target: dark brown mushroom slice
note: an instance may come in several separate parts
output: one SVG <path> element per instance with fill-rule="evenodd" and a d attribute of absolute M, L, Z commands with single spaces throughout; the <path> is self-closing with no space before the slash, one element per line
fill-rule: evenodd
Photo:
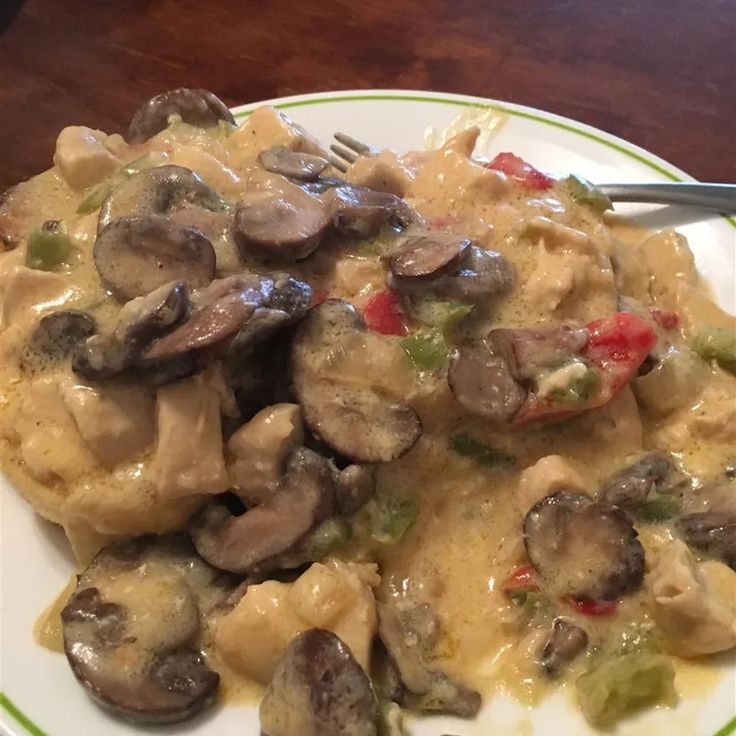
<path fill-rule="evenodd" d="M 368 500 L 375 494 L 375 467 L 368 465 L 360 465 L 352 464 L 341 470 L 337 478 L 336 497 L 337 508 L 340 514 L 348 516 L 353 514 L 365 505 Z"/>
<path fill-rule="evenodd" d="M 310 629 L 300 634 L 292 640 L 279 662 L 259 707 L 261 728 L 264 736 L 376 736 L 377 705 L 369 677 L 355 659 L 347 645 L 332 632 L 322 629 Z"/>
<path fill-rule="evenodd" d="M 268 303 L 270 308 L 286 312 L 293 322 L 301 320 L 311 308 L 313 291 L 309 284 L 294 278 L 286 273 L 276 273 L 271 275 L 274 281 L 273 292 Z"/>
<path fill-rule="evenodd" d="M 256 274 L 245 273 L 217 280 L 192 295 L 193 308 L 188 317 L 182 324 L 153 342 L 141 356 L 141 365 L 145 366 L 186 355 L 194 351 L 200 351 L 233 337 L 250 321 L 261 306 L 269 301 L 273 292 L 273 279 Z"/>
<path fill-rule="evenodd" d="M 541 651 L 539 661 L 540 667 L 544 675 L 550 678 L 557 678 L 565 666 L 586 649 L 588 642 L 588 636 L 585 630 L 563 617 L 558 617 L 554 619 L 550 636 L 545 643 Z"/>
<path fill-rule="evenodd" d="M 319 176 L 316 180 L 308 182 L 298 181 L 293 182 L 300 186 L 303 190 L 312 195 L 321 195 L 332 189 L 337 187 L 346 186 L 347 182 L 343 179 L 332 176 Z"/>
<path fill-rule="evenodd" d="M 402 607 L 396 603 L 377 603 L 379 636 L 407 691 L 402 697 L 406 705 L 417 710 L 452 714 L 467 718 L 476 716 L 481 706 L 481 697 L 478 692 L 469 688 L 440 670 L 429 667 L 427 661 L 437 635 L 436 619 L 428 606 L 421 604 Z"/>
<path fill-rule="evenodd" d="M 240 516 L 233 516 L 224 505 L 214 503 L 204 509 L 191 528 L 191 536 L 200 555 L 211 564 L 220 569 L 238 573 L 268 571 L 270 560 L 284 553 L 294 546 L 317 524 L 331 515 L 334 504 L 334 470 L 329 461 L 306 448 L 301 448 L 290 454 L 285 475 L 278 489 L 263 503 L 250 509 Z"/>
<path fill-rule="evenodd" d="M 645 554 L 630 518 L 621 508 L 602 502 L 594 502 L 585 494 L 561 491 L 541 499 L 527 512 L 523 524 L 523 534 L 526 550 L 532 564 L 539 574 L 543 587 L 558 596 L 568 595 L 585 600 L 613 600 L 640 587 L 644 574 Z"/>
<path fill-rule="evenodd" d="M 132 367 L 144 349 L 155 339 L 173 328 L 187 313 L 190 303 L 188 288 L 181 282 L 172 282 L 161 286 L 149 294 L 132 300 L 123 306 L 118 317 L 118 323 L 111 333 L 92 335 L 74 351 L 72 365 L 74 371 L 92 380 L 104 380 L 119 374 Z"/>
<path fill-rule="evenodd" d="M 53 312 L 42 317 L 29 339 L 20 356 L 21 365 L 26 370 L 38 370 L 68 358 L 97 330 L 97 324 L 92 316 L 83 311 L 71 309 Z"/>
<path fill-rule="evenodd" d="M 312 309 L 298 327 L 292 344 L 291 359 L 294 389 L 302 409 L 305 422 L 313 434 L 342 456 L 356 462 L 368 463 L 387 462 L 400 456 L 412 448 L 421 434 L 421 423 L 417 414 L 408 404 L 389 399 L 371 390 L 361 388 L 330 378 L 322 377 L 313 365 L 316 357 L 340 350 L 345 340 L 356 334 L 367 331 L 364 320 L 353 306 L 344 301 L 332 299 Z"/>
<path fill-rule="evenodd" d="M 213 703 L 220 677 L 209 668 L 199 650 L 200 618 L 209 600 L 222 596 L 219 574 L 200 561 L 186 540 L 166 538 L 143 538 L 104 548 L 79 577 L 77 587 L 61 614 L 66 655 L 76 677 L 98 703 L 122 717 L 136 723 L 173 723 L 192 717 Z"/>
<path fill-rule="evenodd" d="M 300 151 L 295 151 L 285 147 L 275 147 L 262 152 L 257 159 L 261 166 L 268 171 L 289 178 L 306 181 L 315 181 L 329 164 L 328 160 L 320 156 Z"/>
<path fill-rule="evenodd" d="M 451 355 L 448 373 L 448 381 L 451 392 L 460 405 L 470 413 L 490 420 L 495 424 L 504 426 L 510 423 L 527 398 L 527 389 L 515 380 L 506 361 L 499 355 L 491 351 L 485 343 L 463 346 L 454 350 Z"/>
<path fill-rule="evenodd" d="M 209 240 L 197 228 L 177 224 L 162 215 L 149 215 L 144 217 L 121 217 L 108 224 L 98 236 L 93 247 L 94 262 L 103 285 L 118 299 L 125 302 L 137 297 L 146 295 L 162 285 L 172 281 L 180 281 L 192 289 L 204 286 L 215 277 L 215 252 Z"/>
<path fill-rule="evenodd" d="M 229 206 L 201 177 L 189 169 L 175 165 L 165 165 L 140 171 L 116 186 L 107 197 L 100 208 L 98 223 L 98 232 L 115 219 L 125 216 L 167 215 L 172 212 L 193 207 L 217 213 L 227 212 Z"/>
<path fill-rule="evenodd" d="M 453 269 L 463 257 L 473 242 L 468 238 L 450 233 L 428 231 L 424 233 L 407 238 L 398 249 L 391 253 L 387 258 L 390 271 L 396 279 L 423 279 L 434 278 Z"/>
<path fill-rule="evenodd" d="M 563 325 L 546 328 L 514 329 L 501 328 L 490 331 L 489 337 L 495 352 L 503 357 L 513 376 L 518 380 L 534 380 L 542 370 L 560 366 L 568 362 L 583 349 L 587 341 L 587 330 Z"/>
<path fill-rule="evenodd" d="M 127 137 L 128 143 L 142 143 L 157 133 L 167 128 L 171 117 L 175 115 L 180 117 L 183 122 L 196 127 L 207 128 L 217 126 L 220 120 L 235 126 L 236 120 L 226 105 L 212 92 L 199 88 L 176 88 L 159 94 L 151 98 L 136 111 L 129 126 Z"/>
<path fill-rule="evenodd" d="M 330 223 L 330 211 L 323 201 L 281 177 L 274 176 L 269 181 L 245 192 L 236 207 L 233 228 L 234 239 L 244 259 L 251 258 L 282 261 L 297 261 L 308 257 L 319 245 Z"/>
<path fill-rule="evenodd" d="M 698 513 L 689 514 L 680 519 L 678 526 L 686 542 L 697 549 L 723 561 L 730 567 L 736 570 L 736 511 L 707 511 Z"/>
<path fill-rule="evenodd" d="M 375 236 L 383 226 L 387 226 L 401 231 L 411 224 L 420 221 L 418 214 L 401 198 L 393 194 L 375 191 L 367 188 L 349 185 L 329 189 L 324 196 L 324 201 L 328 203 L 332 216 L 333 225 L 340 234 L 350 237 L 363 239 Z"/>
<path fill-rule="evenodd" d="M 659 490 L 676 478 L 676 470 L 669 456 L 661 451 L 653 451 L 645 454 L 633 463 L 616 472 L 603 483 L 598 491 L 597 498 L 602 501 L 626 508 L 635 508 L 645 502 L 652 492 Z"/>

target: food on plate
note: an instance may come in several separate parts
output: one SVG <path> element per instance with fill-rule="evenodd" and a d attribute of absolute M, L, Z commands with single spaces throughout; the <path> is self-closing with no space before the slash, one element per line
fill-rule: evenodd
<path fill-rule="evenodd" d="M 485 160 L 474 153 L 479 128 L 461 129 L 437 150 L 363 155 L 344 175 L 334 170 L 318 142 L 281 112 L 262 106 L 239 122 L 211 91 L 181 88 L 155 96 L 135 113 L 125 136 L 73 125 L 58 136 L 53 168 L 9 190 L 0 201 L 2 456 L 5 475 L 40 515 L 63 527 L 79 561 L 77 581 L 57 620 L 72 674 L 100 705 L 137 724 L 167 723 L 192 718 L 242 685 L 261 689 L 260 724 L 265 736 L 399 736 L 410 712 L 475 718 L 485 700 L 501 688 L 530 703 L 567 682 L 591 725 L 607 727 L 638 709 L 677 702 L 675 675 L 684 659 L 701 660 L 736 648 L 735 324 L 707 295 L 685 239 L 673 232 L 646 233 L 609 214 L 610 202 L 588 181 L 545 174 L 509 151 Z"/>

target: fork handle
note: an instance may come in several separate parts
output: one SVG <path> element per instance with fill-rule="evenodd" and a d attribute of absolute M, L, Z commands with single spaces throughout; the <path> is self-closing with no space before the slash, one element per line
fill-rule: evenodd
<path fill-rule="evenodd" d="M 736 184 L 692 183 L 666 183 L 614 184 L 597 185 L 613 202 L 636 202 L 691 206 L 720 213 L 736 213 Z"/>

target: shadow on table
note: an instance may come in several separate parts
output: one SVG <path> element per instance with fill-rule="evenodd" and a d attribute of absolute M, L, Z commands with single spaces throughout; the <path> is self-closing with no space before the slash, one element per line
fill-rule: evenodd
<path fill-rule="evenodd" d="M 0 0 L 0 35 L 6 30 L 21 8 L 23 4 L 23 0 Z"/>

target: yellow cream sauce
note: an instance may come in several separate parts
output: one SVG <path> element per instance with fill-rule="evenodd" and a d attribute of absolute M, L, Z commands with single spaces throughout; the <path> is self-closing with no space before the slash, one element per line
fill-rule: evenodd
<path fill-rule="evenodd" d="M 717 475 L 732 454 L 736 435 L 736 410 L 723 399 L 734 398 L 736 380 L 718 368 L 703 364 L 693 395 L 665 416 L 642 410 L 628 387 L 607 406 L 559 425 L 510 433 L 494 431 L 481 419 L 467 415 L 451 398 L 444 375 L 417 375 L 406 361 L 397 360 L 390 375 L 379 378 L 385 392 L 408 397 L 422 418 L 425 434 L 407 455 L 378 469 L 379 488 L 416 499 L 420 516 L 396 545 L 380 545 L 357 534 L 355 557 L 378 560 L 382 578 L 377 598 L 412 596 L 429 603 L 441 619 L 443 637 L 436 664 L 487 694 L 500 687 L 527 702 L 535 702 L 549 687 L 536 673 L 527 652 L 538 643 L 522 614 L 501 591 L 502 582 L 525 560 L 519 525 L 527 509 L 518 494 L 519 474 L 543 457 L 557 454 L 568 460 L 592 495 L 600 481 L 644 448 L 658 447 L 674 453 L 684 469 L 703 482 Z M 492 307 L 493 326 L 528 326 L 543 322 L 585 322 L 614 313 L 620 293 L 678 312 L 683 320 L 673 342 L 681 346 L 706 325 L 734 328 L 734 319 L 715 306 L 695 271 L 687 244 L 671 233 L 656 236 L 574 202 L 562 182 L 534 197 L 501 174 L 471 161 L 475 132 L 462 132 L 439 151 L 401 158 L 387 152 L 380 155 L 407 201 L 424 216 L 504 254 L 515 265 L 516 285 L 512 294 Z M 73 191 L 54 168 L 18 186 L 15 226 L 22 235 L 48 218 L 64 220 L 75 248 L 69 265 L 42 283 L 17 281 L 26 246 L 0 254 L 3 330 L 0 348 L 0 394 L 3 472 L 40 514 L 64 526 L 82 564 L 109 538 L 182 528 L 199 499 L 163 499 L 149 473 L 152 446 L 131 461 L 106 468 L 91 455 L 69 418 L 60 417 L 53 393 L 40 391 L 17 362 L 24 342 L 44 311 L 61 306 L 90 310 L 103 326 L 111 323 L 120 307 L 101 288 L 91 255 L 98 213 L 78 216 L 76 210 L 89 191 Z M 233 199 L 243 190 L 260 151 L 275 145 L 292 145 L 301 134 L 270 112 L 259 111 L 232 134 L 201 132 L 179 123 L 142 145 L 129 146 L 112 135 L 107 144 L 123 164 L 155 151 L 167 162 L 191 167 L 224 196 Z M 331 245 L 291 271 L 330 295 L 346 298 L 360 308 L 372 294 L 384 288 L 384 267 L 370 247 Z M 593 644 L 652 627 L 644 591 L 625 597 L 612 617 L 583 621 Z M 513 467 L 487 468 L 448 449 L 449 434 L 465 431 L 516 457 Z M 222 694 L 227 701 L 257 696 L 259 687 L 230 670 L 209 644 L 210 657 L 224 676 Z M 69 456 L 66 465 L 49 461 L 45 471 L 27 461 L 25 443 L 38 426 L 54 439 L 39 452 Z M 38 643 L 59 650 L 58 601 L 36 626 Z M 694 692 L 711 677 L 707 664 L 682 666 L 677 680 L 682 692 Z M 220 275 L 239 269 L 232 245 L 225 236 L 216 245 Z M 364 381 L 371 357 L 360 353 L 340 369 Z M 668 530 L 641 528 L 641 538 L 647 552 L 660 546 Z M 347 178 L 369 184 L 374 173 L 369 163 L 359 163 Z M 75 381 L 66 365 L 42 376 Z M 583 657 L 571 668 L 571 678 L 586 666 Z"/>

